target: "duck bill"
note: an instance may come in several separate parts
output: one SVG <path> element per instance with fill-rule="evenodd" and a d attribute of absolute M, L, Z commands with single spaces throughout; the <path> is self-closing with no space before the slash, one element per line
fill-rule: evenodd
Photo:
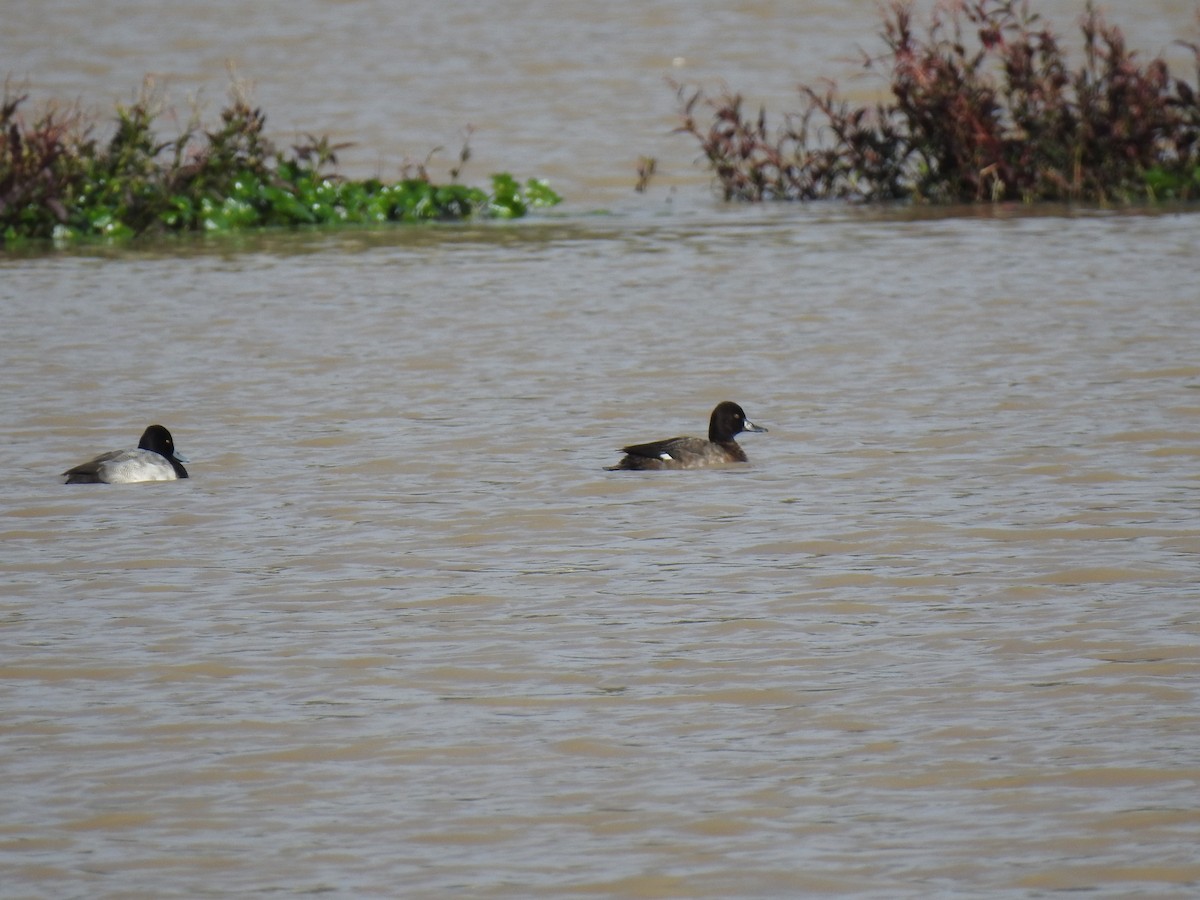
<path fill-rule="evenodd" d="M 764 433 L 768 431 L 768 429 L 757 425 L 748 420 L 744 422 L 743 430 L 747 432 L 760 433 Z"/>

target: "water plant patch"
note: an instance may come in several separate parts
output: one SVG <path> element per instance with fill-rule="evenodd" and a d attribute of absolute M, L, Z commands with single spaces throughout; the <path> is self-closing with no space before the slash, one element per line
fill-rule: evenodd
<path fill-rule="evenodd" d="M 458 183 L 459 166 L 452 169 L 449 183 L 435 184 L 423 165 L 407 165 L 397 181 L 346 179 L 333 172 L 339 147 L 310 135 L 284 153 L 265 136 L 266 116 L 235 88 L 216 128 L 204 129 L 196 117 L 175 137 L 162 141 L 154 129 L 161 109 L 150 90 L 130 106 L 118 106 L 113 134 L 106 142 L 95 138 L 95 124 L 76 106 L 50 105 L 28 123 L 21 112 L 27 97 L 6 87 L 0 111 L 0 240 L 7 244 L 30 239 L 126 238 L 163 232 L 218 232 L 252 228 L 521 217 L 531 208 L 555 205 L 561 198 L 543 181 L 532 179 L 522 183 L 505 173 L 491 175 L 490 189 Z M 460 164 L 470 155 L 464 144 Z"/>
<path fill-rule="evenodd" d="M 872 106 L 853 105 L 841 97 L 834 83 L 799 87 L 800 108 L 784 115 L 778 128 L 769 127 L 766 110 L 746 111 L 742 95 L 727 89 L 711 95 L 699 87 L 676 84 L 682 132 L 695 138 L 725 200 L 811 200 L 835 198 L 860 201 L 911 200 L 930 202 L 1057 201 L 1099 203 L 1200 199 L 1200 45 L 1184 43 L 1197 61 L 1196 84 L 1172 75 L 1161 57 L 1145 61 L 1127 47 L 1123 34 L 1088 1 L 1081 16 L 1082 61 L 1074 67 L 1060 39 L 1023 0 L 954 0 L 934 6 L 923 29 L 916 24 L 912 3 L 895 0 L 882 9 L 882 54 L 863 54 L 865 68 L 884 75 L 887 96 Z"/>

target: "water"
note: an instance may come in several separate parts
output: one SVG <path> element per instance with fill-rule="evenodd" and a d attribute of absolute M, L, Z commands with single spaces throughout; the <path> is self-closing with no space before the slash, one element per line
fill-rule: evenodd
<path fill-rule="evenodd" d="M 532 175 L 568 162 L 576 198 L 559 211 L 515 224 L 264 236 L 0 259 L 3 341 L 3 630 L 0 634 L 0 868 L 6 897 L 167 897 L 323 893 L 357 896 L 887 897 L 1192 896 L 1200 882 L 1197 729 L 1200 379 L 1195 216 L 1183 214 L 870 211 L 833 206 L 753 209 L 712 204 L 700 174 L 634 198 L 609 146 L 588 141 L 633 104 L 619 97 L 573 132 L 568 95 L 552 111 L 529 105 L 518 77 L 506 102 L 532 110 L 525 135 L 561 134 L 561 145 L 525 160 Z M 770 433 L 744 436 L 750 466 L 706 472 L 607 473 L 621 444 L 703 431 L 712 405 L 734 398 Z M 170 426 L 194 476 L 168 485 L 61 487 L 57 474 L 95 452 L 130 445 L 152 420 Z M 567 84 L 653 68 L 638 48 L 715 24 L 668 3 L 640 11 L 621 67 L 603 53 L 623 31 L 592 9 L 577 26 L 594 38 Z M 314 4 L 245 25 L 273 47 L 330 16 L 361 30 L 360 64 L 401 66 L 371 34 L 372 4 Z M 498 17 L 456 12 L 424 19 L 432 46 L 478 47 Z M 98 74 L 103 86 L 152 51 L 111 12 L 113 70 Z M 180 71 L 204 70 L 225 37 L 180 31 L 173 48 Z M 524 57 L 482 54 L 529 72 L 565 64 L 562 45 L 530 40 Z M 778 55 L 777 5 L 710 11 L 757 29 Z M 385 94 L 369 92 L 347 130 L 383 129 L 368 112 Z M 363 86 L 330 70 L 323 86 L 334 96 Z M 81 7 L 63 3 L 74 15 L 42 29 L 84 30 Z M 70 81 L 70 61 L 45 50 L 56 77 Z M 831 42 L 855 23 L 819 17 Z M 264 69 L 260 91 L 295 89 Z"/>

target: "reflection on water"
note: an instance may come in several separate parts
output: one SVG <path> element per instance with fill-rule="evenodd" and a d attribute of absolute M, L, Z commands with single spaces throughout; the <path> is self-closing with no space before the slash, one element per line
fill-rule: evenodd
<path fill-rule="evenodd" d="M 522 135 L 559 149 L 529 156 L 530 174 L 575 171 L 575 204 L 524 223 L 264 235 L 0 259 L 3 310 L 3 629 L 0 633 L 0 766 L 6 786 L 0 829 L 5 892 L 18 896 L 189 896 L 330 891 L 352 896 L 1038 896 L 1069 889 L 1101 896 L 1188 896 L 1200 881 L 1197 726 L 1197 464 L 1200 424 L 1195 221 L 1185 213 L 713 207 L 701 184 L 633 199 L 613 160 L 644 151 L 621 103 L 595 86 L 660 78 L 651 48 L 726 72 L 712 34 L 729 29 L 741 64 L 785 72 L 781 6 L 637 8 L 637 28 L 589 9 L 543 26 L 587 31 L 587 52 L 527 35 L 525 55 L 503 55 L 468 12 L 415 13 L 435 45 L 462 43 L 427 80 L 378 24 L 373 4 L 302 4 L 252 16 L 246 31 L 336 22 L 364 39 L 341 73 L 323 70 L 318 113 L 338 109 L 370 147 L 401 144 L 355 64 L 468 98 L 470 69 L 517 71 L 492 116 L 529 115 Z M 745 436 L 751 466 L 714 472 L 608 473 L 619 445 L 702 429 L 717 400 L 735 399 L 770 433 Z M 123 487 L 60 486 L 58 473 L 88 454 L 123 444 L 154 420 L 166 423 L 191 461 L 188 481 Z M 124 72 L 152 67 L 114 21 L 79 57 L 101 67 L 96 90 L 125 91 Z M 208 71 L 222 41 L 207 31 L 166 43 L 179 71 Z M 863 23 L 812 7 L 820 51 Z M 39 28 L 82 29 L 82 11 L 64 0 Z M 553 72 L 550 107 L 531 101 L 524 72 Z M 162 23 L 222 12 L 221 4 L 164 5 Z M 287 68 L 262 93 L 297 95 Z M 287 60 L 285 32 L 263 50 Z M 448 129 L 471 120 L 450 103 Z"/>

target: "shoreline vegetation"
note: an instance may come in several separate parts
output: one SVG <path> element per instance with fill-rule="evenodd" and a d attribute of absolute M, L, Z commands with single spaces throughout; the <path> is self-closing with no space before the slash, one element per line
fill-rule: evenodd
<path fill-rule="evenodd" d="M 128 239 L 144 235 L 190 232 L 215 233 L 265 228 L 522 217 L 530 208 L 553 206 L 561 199 L 544 181 L 531 179 L 522 184 L 506 173 L 492 174 L 490 190 L 458 183 L 458 177 L 471 152 L 465 142 L 447 184 L 433 183 L 424 164 L 405 163 L 398 181 L 346 179 L 333 171 L 341 145 L 308 135 L 286 153 L 265 136 L 266 117 L 235 84 L 216 128 L 206 129 L 195 112 L 176 138 L 161 141 L 154 129 L 164 110 L 161 98 L 148 83 L 134 104 L 117 106 L 115 129 L 107 143 L 95 138 L 96 124 L 77 106 L 49 105 L 28 123 L 20 110 L 29 97 L 6 85 L 0 108 L 0 248 L 35 239 L 66 243 L 86 238 Z"/>
<path fill-rule="evenodd" d="M 1195 58 L 1195 82 L 1172 75 L 1161 56 L 1144 61 L 1089 0 L 1078 19 L 1083 59 L 1073 63 L 1062 42 L 1025 0 L 936 0 L 923 25 L 916 22 L 913 0 L 883 0 L 880 10 L 881 53 L 863 53 L 863 69 L 882 79 L 887 91 L 874 105 L 854 105 L 840 95 L 833 81 L 798 86 L 799 107 L 768 125 L 767 109 L 749 112 L 740 93 L 675 83 L 680 132 L 695 138 L 718 193 L 728 202 L 840 200 L 855 203 L 1073 203 L 1097 205 L 1200 201 L 1200 43 L 1177 42 Z M 148 78 L 135 102 L 118 106 L 110 138 L 100 139 L 98 122 L 76 105 L 52 102 L 30 117 L 23 114 L 28 97 L 6 81 L 0 103 L 0 249 L 36 241 L 125 240 L 141 236 L 381 223 L 517 218 L 562 200 L 544 181 L 492 174 L 489 189 L 462 184 L 458 178 L 470 155 L 468 136 L 444 183 L 433 182 L 424 163 L 403 163 L 396 181 L 350 179 L 335 173 L 338 152 L 347 146 L 307 134 L 284 152 L 265 133 L 266 114 L 251 104 L 236 78 L 216 126 L 204 127 L 196 110 L 173 138 L 160 139 L 155 128 L 166 112 L 162 95 Z M 641 157 L 635 189 L 643 193 L 656 172 L 656 159 Z"/>
<path fill-rule="evenodd" d="M 799 110 L 783 114 L 781 126 L 770 129 L 766 110 L 746 112 L 742 95 L 726 88 L 717 93 L 675 82 L 682 132 L 697 139 L 718 191 L 726 201 L 792 200 L 901 201 L 930 203 L 1057 202 L 1100 204 L 1200 200 L 1200 44 L 1181 42 L 1197 60 L 1196 83 L 1172 76 L 1161 57 L 1145 61 L 1127 47 L 1122 33 L 1088 0 L 1078 21 L 1083 40 L 1083 61 L 1073 68 L 1058 36 L 1030 8 L 1029 0 L 950 0 L 935 5 L 924 27 L 917 26 L 911 1 L 893 0 L 881 6 L 883 53 L 863 56 L 864 69 L 883 77 L 889 91 L 875 106 L 854 106 L 842 98 L 833 82 L 799 86 Z"/>

